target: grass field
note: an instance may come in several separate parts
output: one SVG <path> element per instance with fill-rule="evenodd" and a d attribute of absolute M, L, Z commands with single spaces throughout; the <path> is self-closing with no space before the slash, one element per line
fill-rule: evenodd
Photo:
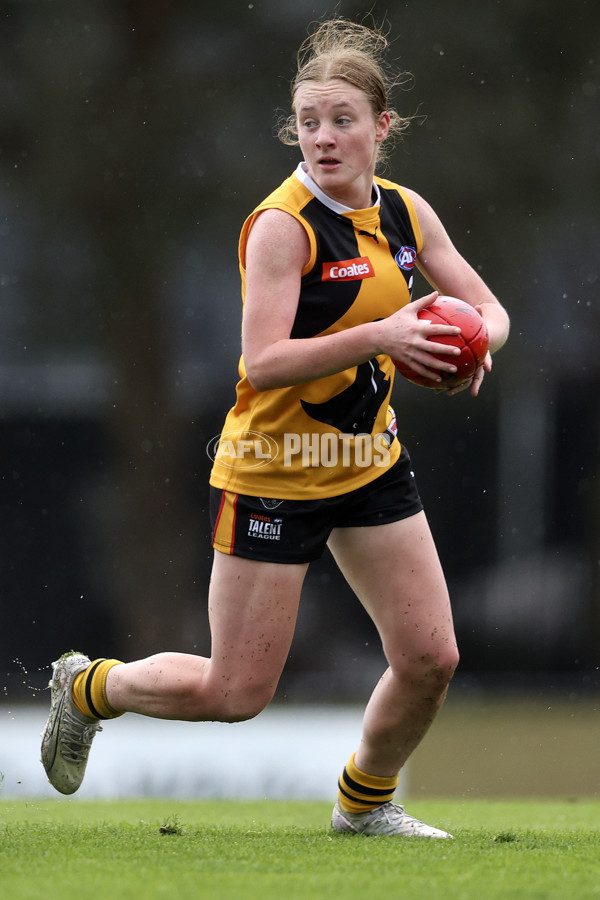
<path fill-rule="evenodd" d="M 0 894 L 4 900 L 52 900 L 103 894 L 114 900 L 155 900 L 172 896 L 180 900 L 319 900 L 323 898 L 407 897 L 431 900 L 495 900 L 501 898 L 552 900 L 559 897 L 600 898 L 600 802 L 595 800 L 545 801 L 421 800 L 408 806 L 410 812 L 455 834 L 455 841 L 377 838 L 333 834 L 329 829 L 330 804 L 319 803 L 279 802 L 176 802 L 157 800 L 88 802 L 61 799 L 46 801 L 6 800 L 0 803 Z"/>

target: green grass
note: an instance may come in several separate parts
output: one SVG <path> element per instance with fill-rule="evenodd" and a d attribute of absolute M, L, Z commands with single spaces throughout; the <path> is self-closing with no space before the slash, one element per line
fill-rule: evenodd
<path fill-rule="evenodd" d="M 320 803 L 276 802 L 185 802 L 157 800 L 90 802 L 64 799 L 47 801 L 3 801 L 0 805 L 0 890 L 3 900 L 51 900 L 105 894 L 113 900 L 154 900 L 175 897 L 179 900 L 316 900 L 323 898 L 407 897 L 431 900 L 496 900 L 500 898 L 552 900 L 559 897 L 600 898 L 600 802 L 594 800 L 564 801 L 412 801 L 408 810 L 425 820 L 454 832 L 455 841 L 376 838 L 331 834 L 328 825 L 331 805 Z"/>

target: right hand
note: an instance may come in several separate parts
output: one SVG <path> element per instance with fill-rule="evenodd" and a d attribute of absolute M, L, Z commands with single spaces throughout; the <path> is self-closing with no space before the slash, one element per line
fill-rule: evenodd
<path fill-rule="evenodd" d="M 381 326 L 381 352 L 387 353 L 392 359 L 402 363 L 418 374 L 430 378 L 433 382 L 441 381 L 440 372 L 456 372 L 456 367 L 452 362 L 452 356 L 460 356 L 460 350 L 454 346 L 436 342 L 435 336 L 460 334 L 460 327 L 441 324 L 435 324 L 419 318 L 418 313 L 436 300 L 439 294 L 435 291 L 404 306 L 397 312 L 377 323 Z M 448 361 L 438 359 L 436 354 L 448 357 Z"/>

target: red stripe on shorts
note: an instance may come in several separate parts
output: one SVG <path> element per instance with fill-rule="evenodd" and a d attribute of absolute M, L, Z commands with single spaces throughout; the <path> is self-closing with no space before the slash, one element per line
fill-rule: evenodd
<path fill-rule="evenodd" d="M 232 555 L 234 554 L 237 505 L 239 495 L 223 490 L 220 505 L 215 524 L 214 533 L 215 538 L 219 538 L 218 543 L 228 549 L 221 551 Z M 225 517 L 226 521 L 229 517 L 229 522 L 223 524 L 229 524 L 229 534 L 227 538 L 221 539 L 221 535 L 218 535 L 223 512 L 231 502 L 231 515 Z"/>

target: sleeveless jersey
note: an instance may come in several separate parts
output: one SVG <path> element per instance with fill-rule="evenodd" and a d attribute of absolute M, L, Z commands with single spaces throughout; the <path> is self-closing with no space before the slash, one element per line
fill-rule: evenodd
<path fill-rule="evenodd" d="M 361 487 L 385 472 L 399 457 L 401 447 L 396 437 L 395 415 L 389 404 L 395 369 L 390 357 L 383 354 L 347 370 L 300 385 L 257 392 L 247 379 L 243 356 L 240 360 L 235 406 L 229 412 L 216 449 L 210 483 L 219 489 L 260 497 L 286 499 L 316 499 L 336 496 Z M 297 311 L 290 338 L 297 339 L 326 335 L 389 316 L 410 301 L 416 256 L 422 248 L 422 237 L 412 201 L 400 186 L 381 178 L 374 179 L 375 206 L 353 211 L 330 199 L 305 172 L 302 165 L 253 212 L 242 227 L 239 250 L 243 298 L 245 294 L 245 248 L 254 219 L 265 209 L 280 208 L 303 224 L 310 242 L 310 259 L 303 270 Z"/>

